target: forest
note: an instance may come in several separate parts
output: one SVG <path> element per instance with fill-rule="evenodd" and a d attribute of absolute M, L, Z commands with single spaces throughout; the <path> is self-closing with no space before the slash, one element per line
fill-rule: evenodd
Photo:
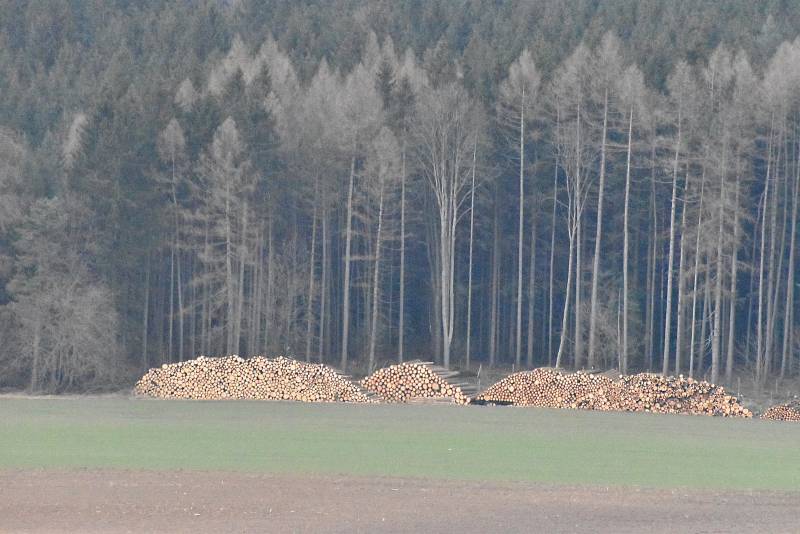
<path fill-rule="evenodd" d="M 736 375 L 762 383 L 800 374 L 800 332 L 797 328 L 797 235 L 800 192 L 800 3 L 790 1 L 554 0 L 492 2 L 475 0 L 127 1 L 1 0 L 0 19 L 0 388 L 47 392 L 98 391 L 129 386 L 148 368 L 205 355 L 285 355 L 361 374 L 391 362 L 418 358 L 456 369 L 554 367 L 682 374 L 730 384 Z"/>

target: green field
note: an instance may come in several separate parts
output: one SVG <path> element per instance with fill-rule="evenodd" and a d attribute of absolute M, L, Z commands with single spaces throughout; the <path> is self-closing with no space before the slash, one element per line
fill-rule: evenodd
<path fill-rule="evenodd" d="M 46 399 L 0 398 L 0 468 L 105 468 L 214 470 L 332 475 L 339 474 L 579 484 L 727 489 L 800 490 L 800 424 L 698 417 L 495 407 L 462 407 L 442 405 L 361 405 L 254 402 L 167 401 L 118 398 L 86 398 Z"/>

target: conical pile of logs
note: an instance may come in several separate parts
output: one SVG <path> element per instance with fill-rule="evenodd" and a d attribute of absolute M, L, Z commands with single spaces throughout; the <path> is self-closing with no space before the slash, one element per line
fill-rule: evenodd
<path fill-rule="evenodd" d="M 558 408 L 576 408 L 598 410 L 616 410 L 616 401 L 618 397 L 614 381 L 603 375 L 580 372 L 572 373 L 563 373 L 555 369 L 539 368 L 531 371 L 519 372 L 510 375 L 491 386 L 475 399 L 480 403 L 489 403 Z"/>
<path fill-rule="evenodd" d="M 752 417 L 752 413 L 721 387 L 706 382 L 682 377 L 668 377 L 646 373 L 624 376 L 614 380 L 605 375 L 582 372 L 565 373 L 552 369 L 544 368 L 512 374 L 489 388 L 476 398 L 476 402 L 533 406 L 611 411 L 671 413 L 733 417 Z"/>
<path fill-rule="evenodd" d="M 752 413 L 740 404 L 734 396 L 728 394 L 723 387 L 690 378 L 641 373 L 636 375 L 622 376 L 619 381 L 619 409 L 626 411 L 645 411 L 659 413 L 673 413 L 730 417 L 752 417 Z"/>
<path fill-rule="evenodd" d="M 462 390 L 462 384 L 451 384 L 448 379 L 458 374 L 435 366 L 428 362 L 409 362 L 395 365 L 380 369 L 371 375 L 363 379 L 361 383 L 364 388 L 380 397 L 383 401 L 404 403 L 423 399 L 438 400 L 444 400 L 458 404 L 468 404 L 470 400 L 466 393 Z"/>
<path fill-rule="evenodd" d="M 309 402 L 370 402 L 370 397 L 357 384 L 328 366 L 302 362 L 283 357 L 272 359 L 258 356 L 246 359 L 235 356 L 212 358 L 202 356 L 196 359 L 179 363 L 167 364 L 149 370 L 135 386 L 135 394 L 160 398 L 213 400 L 226 399 L 286 400 Z"/>
<path fill-rule="evenodd" d="M 800 401 L 789 402 L 789 403 L 772 406 L 761 415 L 761 418 L 776 421 L 796 421 L 800 422 Z"/>

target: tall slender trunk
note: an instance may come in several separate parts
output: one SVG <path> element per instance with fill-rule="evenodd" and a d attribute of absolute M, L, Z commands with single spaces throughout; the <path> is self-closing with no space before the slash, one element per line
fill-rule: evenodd
<path fill-rule="evenodd" d="M 142 356 L 141 360 L 142 364 L 142 372 L 146 371 L 149 367 L 148 354 L 149 323 L 150 293 L 150 286 L 151 254 L 148 250 L 145 271 L 145 275 L 144 290 L 145 290 L 143 311 L 142 344 Z"/>
<path fill-rule="evenodd" d="M 773 176 L 776 181 L 773 187 L 770 232 L 769 267 L 767 271 L 767 291 L 766 329 L 764 349 L 764 380 L 768 376 L 771 370 L 774 345 L 774 321 L 776 306 L 776 300 L 773 295 L 778 279 L 781 265 L 775 266 L 777 259 L 776 253 L 777 231 L 778 193 L 778 179 L 780 160 L 781 144 L 779 141 L 775 162 Z"/>
<path fill-rule="evenodd" d="M 323 207 L 322 214 L 322 265 L 319 312 L 318 337 L 318 359 L 321 364 L 323 361 L 325 328 L 327 287 L 328 267 L 328 242 L 327 219 L 327 209 Z"/>
<path fill-rule="evenodd" d="M 686 310 L 684 293 L 685 283 L 686 243 L 685 239 L 687 226 L 688 200 L 690 181 L 690 174 L 689 165 L 687 164 L 684 189 L 683 206 L 683 210 L 681 216 L 681 223 L 679 252 L 679 261 L 677 281 L 678 290 L 677 305 L 677 316 L 675 350 L 675 374 L 680 375 L 682 371 L 682 363 L 683 335 L 685 319 L 684 316 Z"/>
<path fill-rule="evenodd" d="M 781 146 L 783 148 L 784 168 L 783 191 L 781 198 L 785 200 L 782 204 L 782 223 L 780 233 L 780 245 L 777 250 L 776 259 L 770 262 L 777 261 L 777 268 L 771 267 L 770 272 L 774 279 L 774 290 L 770 293 L 771 303 L 771 311 L 768 316 L 769 336 L 771 343 L 771 353 L 778 350 L 776 336 L 776 317 L 779 312 L 779 297 L 782 286 L 783 263 L 786 252 L 787 229 L 789 214 L 789 207 L 788 200 L 790 195 L 789 182 L 790 171 L 789 160 L 789 150 L 787 146 L 787 128 L 784 122 Z M 776 159 L 776 178 L 779 167 L 780 160 Z M 769 359 L 770 370 L 772 370 L 774 356 Z M 778 200 L 775 198 L 775 213 L 778 209 Z M 784 328 L 787 311 L 784 309 Z M 778 196 L 777 188 L 774 194 Z"/>
<path fill-rule="evenodd" d="M 172 177 L 171 188 L 174 216 L 174 254 L 177 259 L 176 265 L 177 269 L 177 287 L 178 309 L 179 347 L 178 362 L 184 361 L 184 315 L 182 287 L 181 251 L 179 206 L 177 201 L 176 180 L 176 162 L 173 154 L 172 161 Z"/>
<path fill-rule="evenodd" d="M 595 346 L 597 315 L 598 286 L 600 273 L 600 260 L 602 233 L 603 207 L 605 182 L 608 104 L 608 89 L 606 88 L 604 95 L 604 103 L 601 150 L 600 171 L 598 190 L 598 197 L 595 244 L 594 252 L 590 308 L 589 341 L 588 364 L 589 368 L 595 368 Z M 630 155 L 630 144 L 628 152 Z"/>
<path fill-rule="evenodd" d="M 746 332 L 744 356 L 748 365 L 750 364 L 751 341 L 753 330 L 753 323 L 752 319 L 753 311 L 753 299 L 755 283 L 755 274 L 756 270 L 755 262 L 757 257 L 756 253 L 758 249 L 758 241 L 757 236 L 759 232 L 761 216 L 761 211 L 763 202 L 760 197 L 757 203 L 756 215 L 753 225 L 753 235 L 751 252 L 750 257 L 751 262 L 747 296 L 747 305 Z"/>
<path fill-rule="evenodd" d="M 623 292 L 622 315 L 622 337 L 620 363 L 619 368 L 621 373 L 626 374 L 628 366 L 628 295 L 629 288 L 628 273 L 629 251 L 629 215 L 631 171 L 632 133 L 634 105 L 631 105 L 629 116 L 628 143 L 627 152 L 623 226 Z M 599 252 L 596 246 L 596 255 Z"/>
<path fill-rule="evenodd" d="M 766 266 L 766 235 L 770 187 L 770 174 L 772 158 L 773 126 L 775 121 L 773 121 L 770 128 L 767 155 L 767 166 L 766 170 L 761 227 L 760 246 L 759 272 L 758 293 L 757 332 L 756 371 L 756 379 L 759 384 L 763 384 L 765 364 L 764 363 L 764 327 L 763 323 L 764 313 L 764 273 Z"/>
<path fill-rule="evenodd" d="M 666 308 L 664 319 L 664 343 L 662 367 L 662 374 L 667 375 L 669 370 L 670 346 L 670 333 L 672 318 L 671 314 L 672 302 L 673 269 L 674 259 L 675 221 L 676 214 L 678 171 L 681 140 L 681 110 L 679 107 L 678 114 L 678 120 L 673 169 L 672 192 L 670 219 L 669 250 L 667 273 Z"/>
<path fill-rule="evenodd" d="M 582 200 L 581 152 L 581 107 L 579 103 L 577 117 L 576 158 L 575 165 L 576 169 L 575 206 L 576 213 L 575 224 L 575 318 L 574 364 L 577 370 L 583 366 L 583 334 L 581 326 L 582 270 Z"/>
<path fill-rule="evenodd" d="M 178 321 L 178 356 L 181 363 L 184 359 L 184 312 L 183 301 L 182 282 L 181 251 L 180 244 L 177 245 L 176 250 L 177 263 L 176 261 L 177 275 Z"/>
<path fill-rule="evenodd" d="M 311 362 L 312 331 L 313 333 L 313 306 L 315 286 L 315 270 L 317 222 L 319 191 L 318 193 L 318 185 L 315 189 L 315 198 L 313 214 L 312 231 L 312 236 L 310 250 L 308 293 L 306 311 L 306 343 L 305 358 L 307 362 Z"/>
<path fill-rule="evenodd" d="M 230 189 L 230 184 L 226 184 L 227 189 L 225 197 L 225 248 L 227 309 L 225 330 L 227 335 L 226 344 L 226 351 L 229 355 L 234 353 L 234 337 L 235 333 L 234 304 L 235 298 L 234 294 L 233 273 L 233 267 L 232 263 L 233 249 L 231 224 L 232 210 L 230 203 L 231 194 Z"/>
<path fill-rule="evenodd" d="M 710 259 L 706 253 L 704 260 L 705 264 L 704 289 L 703 308 L 701 323 L 700 345 L 698 350 L 699 356 L 697 364 L 697 373 L 702 377 L 704 371 L 703 367 L 706 353 L 707 339 L 707 329 L 710 324 L 711 307 L 711 295 L 710 291 L 711 285 L 711 270 Z"/>
<path fill-rule="evenodd" d="M 267 281 L 265 305 L 264 316 L 264 354 L 269 353 L 270 347 L 275 346 L 271 337 L 272 334 L 274 306 L 273 307 L 274 281 L 275 268 L 274 259 L 274 224 L 271 216 L 268 223 L 267 242 Z"/>
<path fill-rule="evenodd" d="M 547 337 L 548 359 L 548 365 L 552 365 L 553 359 L 553 349 L 552 344 L 553 340 L 554 288 L 554 271 L 555 249 L 555 235 L 557 208 L 558 192 L 558 156 L 557 154 L 555 165 L 553 188 L 553 200 L 551 220 L 550 251 L 548 275 L 548 333 Z"/>
<path fill-rule="evenodd" d="M 473 267 L 474 228 L 475 188 L 476 163 L 477 147 L 477 139 L 476 137 L 473 148 L 473 158 L 471 182 L 470 203 L 470 219 L 469 242 L 468 277 L 467 314 L 466 337 L 466 344 L 465 367 L 469 371 L 471 360 L 471 342 L 472 332 L 471 330 L 472 320 Z"/>
<path fill-rule="evenodd" d="M 554 305 L 554 284 L 555 234 L 558 198 L 558 185 L 559 163 L 560 150 L 556 150 L 556 155 L 554 168 L 553 191 L 553 199 L 551 221 L 550 251 L 548 281 L 548 337 L 547 343 L 548 351 L 548 365 L 552 365 L 553 361 L 553 327 Z M 556 132 L 560 132 L 560 113 L 558 109 L 556 111 Z"/>
<path fill-rule="evenodd" d="M 341 356 L 340 367 L 344 372 L 347 368 L 348 358 L 349 324 L 350 312 L 349 308 L 350 300 L 351 254 L 352 226 L 353 195 L 354 191 L 355 165 L 355 154 L 351 159 L 348 193 L 346 223 L 345 268 L 343 292 L 342 325 Z"/>
<path fill-rule="evenodd" d="M 189 343 L 190 357 L 193 358 L 198 355 L 198 345 L 197 318 L 197 287 L 195 275 L 196 267 L 196 260 L 194 256 L 190 256 L 188 279 L 191 281 L 189 286 L 190 292 L 189 298 L 190 302 L 188 309 L 190 313 L 189 318 Z"/>
<path fill-rule="evenodd" d="M 515 359 L 516 367 L 519 368 L 521 363 L 522 339 L 522 300 L 523 290 L 522 286 L 523 278 L 523 254 L 524 200 L 524 125 L 525 117 L 524 113 L 525 105 L 525 93 L 523 87 L 522 94 L 522 104 L 520 108 L 519 137 L 519 147 L 520 155 L 519 178 L 518 221 L 517 279 L 516 318 L 516 336 Z"/>
<path fill-rule="evenodd" d="M 382 223 L 384 200 L 383 184 L 380 187 L 378 221 L 374 264 L 372 300 L 372 311 L 369 356 L 368 368 L 370 373 L 374 370 L 375 364 L 375 351 L 377 335 L 378 307 L 380 272 L 381 247 L 382 237 Z"/>
<path fill-rule="evenodd" d="M 737 152 L 735 190 L 733 231 L 734 231 L 731 265 L 730 298 L 727 354 L 726 361 L 725 380 L 727 385 L 732 385 L 732 374 L 734 361 L 735 339 L 735 324 L 737 292 L 738 253 L 739 243 L 739 229 L 740 175 L 740 156 Z"/>
<path fill-rule="evenodd" d="M 652 371 L 654 362 L 654 339 L 656 280 L 656 270 L 658 247 L 658 221 L 656 200 L 655 175 L 656 134 L 653 130 L 651 149 L 650 204 L 652 217 L 651 226 L 651 232 L 649 233 L 650 247 L 650 253 L 648 257 L 648 285 L 646 305 L 646 345 L 647 367 L 648 371 Z"/>
<path fill-rule="evenodd" d="M 701 184 L 699 201 L 698 206 L 698 217 L 696 229 L 696 238 L 694 256 L 693 284 L 692 295 L 691 337 L 690 342 L 689 376 L 693 378 L 695 369 L 695 349 L 696 323 L 698 288 L 698 280 L 700 264 L 700 238 L 702 231 L 703 205 L 705 181 L 705 167 L 701 176 Z"/>
<path fill-rule="evenodd" d="M 238 279 L 236 312 L 234 336 L 233 343 L 233 353 L 239 354 L 241 347 L 240 347 L 242 332 L 242 322 L 243 312 L 245 271 L 247 254 L 248 204 L 245 202 L 242 209 L 242 222 L 239 252 L 239 272 Z"/>
<path fill-rule="evenodd" d="M 34 325 L 34 332 L 32 344 L 31 374 L 30 385 L 30 392 L 34 393 L 39 390 L 41 381 L 40 373 L 41 359 L 41 336 L 42 324 L 41 311 L 37 310 Z"/>
<path fill-rule="evenodd" d="M 489 358 L 489 363 L 490 367 L 494 366 L 496 362 L 498 330 L 498 312 L 499 284 L 500 252 L 499 209 L 499 200 L 496 198 L 499 192 L 496 186 L 495 195 L 494 221 L 493 238 L 492 268 L 491 291 L 491 316 Z"/>
<path fill-rule="evenodd" d="M 723 152 L 721 169 L 720 190 L 720 197 L 718 217 L 719 217 L 716 252 L 716 273 L 714 303 L 714 324 L 712 342 L 712 355 L 711 380 L 715 385 L 719 380 L 719 366 L 721 343 L 721 321 L 723 313 L 722 306 L 722 294 L 724 257 L 723 256 L 723 241 L 725 205 L 725 189 L 727 154 L 727 134 L 722 147 Z"/>
<path fill-rule="evenodd" d="M 570 228 L 569 233 L 569 246 L 568 263 L 566 287 L 565 292 L 564 307 L 563 311 L 559 346 L 555 364 L 555 368 L 561 368 L 566 344 L 566 338 L 568 330 L 569 318 L 569 305 L 571 298 L 571 294 L 575 245 L 575 232 L 574 228 Z M 573 211 L 572 203 L 572 199 L 570 199 L 569 211 Z M 571 225 L 575 223 L 570 222 Z"/>
<path fill-rule="evenodd" d="M 406 194 L 406 136 L 404 132 L 403 140 L 401 162 L 402 167 L 401 184 L 401 198 L 400 243 L 400 261 L 399 284 L 398 341 L 398 361 L 402 363 L 404 359 L 405 310 L 405 252 L 406 232 L 405 228 L 406 224 L 406 204 L 405 200 Z M 473 173 L 473 184 L 474 182 L 474 171 Z"/>
<path fill-rule="evenodd" d="M 793 187 L 791 215 L 791 233 L 789 249 L 787 288 L 785 307 L 785 311 L 782 354 L 781 363 L 781 378 L 784 378 L 790 363 L 789 359 L 792 353 L 792 349 L 794 322 L 794 282 L 795 260 L 795 250 L 798 204 L 798 193 L 800 190 L 800 143 L 797 144 L 797 160 L 795 164 L 795 178 Z"/>
<path fill-rule="evenodd" d="M 211 354 L 210 337 L 210 306 L 209 287 L 210 281 L 208 275 L 208 268 L 204 264 L 203 269 L 202 294 L 201 334 L 202 339 L 201 348 L 201 352 L 206 355 Z M 208 219 L 204 220 L 204 242 L 203 249 L 205 257 L 208 257 L 210 253 L 209 238 L 209 228 Z"/>
<path fill-rule="evenodd" d="M 527 342 L 527 354 L 526 363 L 528 368 L 533 367 L 534 345 L 534 329 L 535 297 L 536 273 L 537 226 L 536 209 L 531 209 L 531 238 L 529 268 L 528 295 L 528 309 Z"/>
<path fill-rule="evenodd" d="M 169 307 L 168 330 L 168 354 L 169 362 L 173 362 L 173 342 L 174 334 L 173 336 L 174 314 L 174 287 L 175 255 L 175 247 L 173 243 L 170 252 L 170 271 L 169 294 Z"/>

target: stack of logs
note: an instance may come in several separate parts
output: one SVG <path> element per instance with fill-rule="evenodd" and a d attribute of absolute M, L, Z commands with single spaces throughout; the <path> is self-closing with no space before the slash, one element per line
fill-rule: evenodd
<path fill-rule="evenodd" d="M 572 373 L 564 373 L 550 368 L 540 368 L 530 371 L 514 373 L 493 385 L 476 398 L 477 402 L 558 408 L 577 408 L 599 410 L 615 410 L 615 401 L 617 397 L 613 380 L 603 375 L 580 372 Z"/>
<path fill-rule="evenodd" d="M 723 388 L 706 382 L 682 377 L 668 377 L 646 373 L 619 377 L 618 381 L 604 375 L 583 372 L 565 373 L 552 369 L 542 368 L 531 371 L 512 374 L 489 388 L 475 399 L 479 402 L 560 408 L 614 411 L 673 413 L 735 417 L 752 417 L 752 413 L 738 403 L 736 398 L 727 394 Z"/>
<path fill-rule="evenodd" d="M 723 387 L 691 378 L 667 376 L 645 373 L 634 375 L 622 376 L 618 383 L 620 387 L 620 409 L 626 411 L 646 411 L 658 413 L 675 413 L 730 417 L 752 417 L 752 412 L 738 403 L 737 398 L 727 393 Z"/>
<path fill-rule="evenodd" d="M 438 367 L 433 366 L 430 362 L 408 362 L 389 366 L 379 370 L 362 380 L 361 384 L 366 389 L 388 402 L 399 402 L 403 403 L 422 399 L 441 400 L 458 404 L 468 404 L 470 400 L 463 390 L 461 384 L 452 384 L 447 380 L 457 374 Z"/>
<path fill-rule="evenodd" d="M 235 356 L 212 358 L 202 356 L 196 359 L 184 362 L 164 365 L 149 370 L 135 386 L 135 394 L 161 398 L 214 400 L 225 399 L 288 400 L 308 402 L 370 402 L 370 396 L 355 383 L 328 366 L 301 362 L 283 357 L 272 359 L 259 356 L 245 359 Z"/>
<path fill-rule="evenodd" d="M 771 407 L 761 415 L 761 418 L 776 421 L 796 421 L 800 422 L 800 401 L 794 401 L 784 404 L 776 405 Z"/>

